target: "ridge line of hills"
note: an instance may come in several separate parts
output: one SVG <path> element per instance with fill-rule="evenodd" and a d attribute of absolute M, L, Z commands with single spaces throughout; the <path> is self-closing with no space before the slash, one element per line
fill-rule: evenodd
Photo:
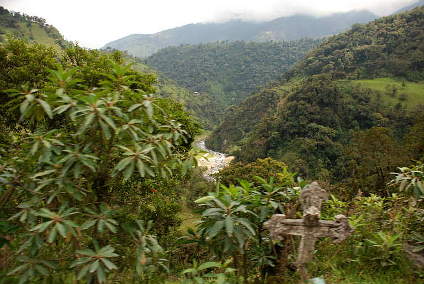
<path fill-rule="evenodd" d="M 190 24 L 166 30 L 153 34 L 133 34 L 106 44 L 103 48 L 110 48 L 125 51 L 134 56 L 141 57 L 147 57 L 163 48 L 171 46 L 177 46 L 181 44 L 195 44 L 229 40 L 230 41 L 244 40 L 245 41 L 271 41 L 296 40 L 304 38 L 320 38 L 334 34 L 348 29 L 352 24 L 359 23 L 366 23 L 378 17 L 369 11 L 363 10 L 361 11 L 352 11 L 344 13 L 337 13 L 327 16 L 320 17 L 303 14 L 277 18 L 269 21 L 256 22 L 237 20 L 232 20 L 222 23 L 204 23 Z"/>

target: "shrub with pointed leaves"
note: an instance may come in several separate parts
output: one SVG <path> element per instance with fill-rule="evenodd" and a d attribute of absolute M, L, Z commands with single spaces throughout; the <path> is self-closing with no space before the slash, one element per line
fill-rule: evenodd
<path fill-rule="evenodd" d="M 196 233 L 191 234 L 200 240 L 191 240 L 207 246 L 213 253 L 223 259 L 227 256 L 231 256 L 238 273 L 247 279 L 249 268 L 258 269 L 258 273 L 263 273 L 264 268 L 274 266 L 274 261 L 277 257 L 275 248 L 267 233 L 263 228 L 263 222 L 270 218 L 272 214 L 285 212 L 291 203 L 295 204 L 300 192 L 300 187 L 296 186 L 291 175 L 287 175 L 287 179 L 284 183 L 280 180 L 276 182 L 272 177 L 269 181 L 259 177 L 254 177 L 258 185 L 243 180 L 239 180 L 239 185 L 221 186 L 218 191 L 196 200 L 196 203 L 203 207 L 201 218 Z M 283 188 L 280 184 L 287 184 Z"/>
<path fill-rule="evenodd" d="M 42 279 L 70 269 L 78 269 L 77 279 L 95 279 L 99 283 L 104 283 L 112 270 L 129 268 L 116 266 L 109 258 L 120 258 L 114 251 L 116 246 L 138 246 L 134 274 L 139 276 L 166 270 L 164 251 L 150 232 L 152 224 L 145 225 L 137 221 L 131 238 L 122 238 L 126 243 L 118 242 L 120 232 L 129 224 L 134 223 L 133 216 L 127 220 L 115 218 L 119 205 L 115 202 L 113 189 L 131 180 L 136 184 L 148 179 L 163 179 L 187 173 L 195 162 L 185 148 L 179 147 L 192 139 L 181 123 L 172 119 L 172 113 L 167 113 L 155 103 L 156 97 L 133 87 L 141 86 L 148 91 L 152 82 L 135 72 L 128 66 L 112 63 L 112 71 L 105 75 L 97 88 L 86 87 L 81 80 L 75 77 L 81 70 L 77 68 L 51 70 L 50 80 L 43 88 L 35 89 L 25 87 L 23 91 L 18 91 L 11 104 L 20 103 L 21 121 L 30 127 L 19 149 L 20 161 L 13 162 L 11 167 L 0 161 L 5 170 L 0 173 L 0 190 L 8 190 L 13 183 L 13 200 L 19 204 L 10 220 L 20 225 L 20 235 L 15 241 L 22 244 L 16 252 L 20 265 L 10 271 L 9 275 L 17 275 L 21 283 Z M 60 258 L 49 257 L 53 253 Z"/>

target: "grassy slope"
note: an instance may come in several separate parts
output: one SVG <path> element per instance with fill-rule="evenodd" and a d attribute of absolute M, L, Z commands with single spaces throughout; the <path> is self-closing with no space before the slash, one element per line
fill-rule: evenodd
<path fill-rule="evenodd" d="M 382 96 L 382 100 L 393 105 L 403 101 L 400 99 L 404 94 L 406 98 L 404 102 L 407 107 L 411 108 L 420 104 L 424 104 L 424 82 L 415 83 L 413 82 L 406 82 L 402 81 L 392 78 L 377 78 L 379 79 L 360 80 L 348 81 L 350 82 L 360 84 L 364 87 L 377 91 L 381 92 Z M 395 86 L 398 91 L 395 96 L 390 96 L 387 89 L 392 86 Z"/>
<path fill-rule="evenodd" d="M 18 35 L 23 38 L 32 41 L 51 47 L 61 50 L 61 47 L 56 43 L 56 39 L 52 38 L 43 27 L 38 24 L 34 23 L 28 27 L 25 23 L 20 23 L 18 29 L 12 28 L 1 27 L 2 31 L 6 34 L 14 35 Z"/>

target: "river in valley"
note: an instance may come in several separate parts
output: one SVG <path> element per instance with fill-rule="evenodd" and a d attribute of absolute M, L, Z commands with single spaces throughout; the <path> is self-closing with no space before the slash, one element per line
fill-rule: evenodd
<path fill-rule="evenodd" d="M 207 148 L 205 144 L 205 140 L 202 140 L 198 142 L 197 141 L 196 146 L 207 153 L 202 157 L 198 159 L 199 166 L 208 168 L 204 171 L 204 176 L 207 180 L 212 181 L 215 179 L 212 175 L 218 172 L 229 164 L 234 158 L 233 156 L 227 156 L 226 154 L 214 151 Z"/>

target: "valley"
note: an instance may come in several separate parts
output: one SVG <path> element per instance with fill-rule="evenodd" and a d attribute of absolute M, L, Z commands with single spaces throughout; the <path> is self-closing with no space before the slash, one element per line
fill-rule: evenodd
<path fill-rule="evenodd" d="M 356 4 L 351 11 L 335 10 L 325 1 L 318 4 L 327 9 L 324 14 L 310 1 L 311 12 L 299 3 L 292 3 L 296 10 L 267 20 L 238 19 L 190 24 L 150 34 L 135 34 L 110 42 L 100 49 L 83 47 L 70 41 L 44 19 L 0 7 L 0 284 L 36 284 L 41 283 L 92 284 L 258 284 L 288 283 L 313 284 L 414 284 L 424 281 L 424 2 L 400 1 L 390 10 L 376 2 Z M 150 7 L 123 1 L 113 6 L 114 24 L 129 27 L 122 15 L 130 19 L 130 9 Z M 90 10 L 90 21 L 100 21 L 108 6 L 103 2 L 104 11 Z M 182 1 L 178 12 L 193 16 Z M 61 13 L 52 3 L 42 11 Z M 164 23 L 166 10 L 154 16 Z M 381 12 L 382 17 L 361 7 Z M 73 5 L 93 9 L 76 1 Z M 258 9 L 271 3 L 263 1 Z"/>

